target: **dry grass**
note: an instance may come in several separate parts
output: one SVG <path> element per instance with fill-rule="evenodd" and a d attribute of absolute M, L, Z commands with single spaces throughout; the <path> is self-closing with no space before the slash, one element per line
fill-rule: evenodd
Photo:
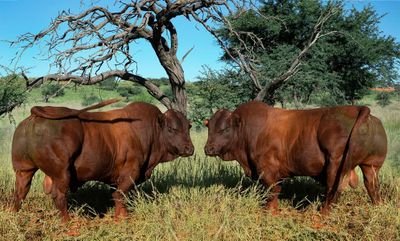
<path fill-rule="evenodd" d="M 41 185 L 43 176 L 40 172 L 35 176 L 31 190 L 23 205 L 22 210 L 16 214 L 10 213 L 7 209 L 14 183 L 14 175 L 12 171 L 10 157 L 10 140 L 15 127 L 5 119 L 0 120 L 0 232 L 0 240 L 386 240 L 400 240 L 400 157 L 400 106 L 397 102 L 386 109 L 372 106 L 373 114 L 382 119 L 389 136 L 389 155 L 381 172 L 382 192 L 385 202 L 378 206 L 372 206 L 362 184 L 356 190 L 347 190 L 329 216 L 325 217 L 319 214 L 318 207 L 322 198 L 320 194 L 323 189 L 311 180 L 306 178 L 297 178 L 286 181 L 283 185 L 283 192 L 280 202 L 281 212 L 275 216 L 262 208 L 267 193 L 260 185 L 243 177 L 243 172 L 235 162 L 223 162 L 218 159 L 204 157 L 203 150 L 206 132 L 191 133 L 196 149 L 196 156 L 188 158 L 182 158 L 170 163 L 161 164 L 157 167 L 151 180 L 133 190 L 127 198 L 130 214 L 127 219 L 116 223 L 113 219 L 113 204 L 110 200 L 112 191 L 108 186 L 94 182 L 89 183 L 70 196 L 69 201 L 73 219 L 68 225 L 61 224 L 50 197 L 43 193 Z M 29 107 L 18 109 L 14 114 L 17 123 L 28 114 Z"/>

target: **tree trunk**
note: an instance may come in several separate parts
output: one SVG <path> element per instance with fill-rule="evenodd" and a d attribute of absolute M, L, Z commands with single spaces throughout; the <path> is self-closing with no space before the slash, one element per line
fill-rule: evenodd
<path fill-rule="evenodd" d="M 184 114 L 186 117 L 187 113 L 187 95 L 185 87 L 185 83 L 184 72 L 182 67 L 179 61 L 176 57 L 177 56 L 173 56 L 169 61 L 167 61 L 165 66 L 163 65 L 168 75 L 173 95 L 172 104 L 173 109 L 178 110 Z"/>
<path fill-rule="evenodd" d="M 276 101 L 275 98 L 275 90 L 270 91 L 270 90 L 265 87 L 259 91 L 254 99 L 254 100 L 261 101 L 262 101 L 272 106 L 274 105 Z"/>
<path fill-rule="evenodd" d="M 185 87 L 185 83 L 184 72 L 180 62 L 174 54 L 170 54 L 163 49 L 158 46 L 153 44 L 153 48 L 154 48 L 159 60 L 161 64 L 165 70 L 169 78 L 170 83 L 173 96 L 172 103 L 172 108 L 181 112 L 186 116 L 187 114 L 187 95 Z"/>

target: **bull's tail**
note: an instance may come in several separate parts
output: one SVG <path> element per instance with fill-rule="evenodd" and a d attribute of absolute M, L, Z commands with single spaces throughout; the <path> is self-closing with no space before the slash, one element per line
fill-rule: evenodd
<path fill-rule="evenodd" d="M 356 120 L 353 126 L 350 131 L 345 147 L 342 157 L 341 163 L 337 173 L 334 185 L 333 190 L 337 190 L 344 176 L 352 170 L 352 163 L 350 159 L 351 153 L 351 148 L 353 141 L 353 134 L 355 130 L 359 129 L 359 128 L 369 116 L 370 114 L 370 110 L 368 107 L 364 106 L 360 106 L 359 108 L 359 112 Z M 355 172 L 354 175 L 356 175 Z"/>
<path fill-rule="evenodd" d="M 90 110 L 97 109 L 111 104 L 120 101 L 120 99 L 114 99 L 106 100 L 80 110 L 72 109 L 64 107 L 54 107 L 48 106 L 42 107 L 36 106 L 31 109 L 31 114 L 34 115 L 44 118 L 48 119 L 52 119 L 56 120 L 57 119 L 78 118 L 80 114 L 86 112 Z"/>
<path fill-rule="evenodd" d="M 103 101 L 91 106 L 87 107 L 83 109 L 79 110 L 79 113 L 85 112 L 91 110 L 101 108 L 108 105 L 115 103 L 120 101 L 120 99 L 116 98 L 112 99 L 111 99 Z"/>
<path fill-rule="evenodd" d="M 81 120 L 97 122 L 107 122 L 128 121 L 132 121 L 139 120 L 139 118 L 134 116 L 130 116 L 126 111 L 124 108 L 122 109 L 118 109 L 112 110 L 105 112 L 83 112 L 78 115 L 78 118 Z"/>

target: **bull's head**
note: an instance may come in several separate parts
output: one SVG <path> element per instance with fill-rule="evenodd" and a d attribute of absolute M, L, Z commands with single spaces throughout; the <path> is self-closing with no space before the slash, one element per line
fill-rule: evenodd
<path fill-rule="evenodd" d="M 159 122 L 162 130 L 162 134 L 164 141 L 164 145 L 166 146 L 167 152 L 175 156 L 183 156 L 185 157 L 193 155 L 194 151 L 194 147 L 191 140 L 190 135 L 190 131 L 191 125 L 190 123 L 183 114 L 171 109 L 162 114 L 159 117 Z"/>
<path fill-rule="evenodd" d="M 208 137 L 206 145 L 204 149 L 207 156 L 218 156 L 225 160 L 229 160 L 229 151 L 233 148 L 234 143 L 237 138 L 236 134 L 240 125 L 240 120 L 239 116 L 227 110 L 223 109 L 218 111 L 212 116 L 210 120 L 206 120 L 204 124 L 208 127 Z"/>

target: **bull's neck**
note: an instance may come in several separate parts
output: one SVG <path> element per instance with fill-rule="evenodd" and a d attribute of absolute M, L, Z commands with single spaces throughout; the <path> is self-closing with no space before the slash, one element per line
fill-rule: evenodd
<path fill-rule="evenodd" d="M 251 168 L 249 163 L 249 159 L 248 150 L 246 140 L 243 135 L 245 133 L 238 133 L 238 135 L 234 138 L 235 142 L 233 144 L 232 142 L 232 147 L 230 151 L 229 152 L 232 156 L 232 160 L 234 160 L 238 161 L 240 165 L 244 170 L 246 176 L 252 176 L 252 173 Z"/>
<path fill-rule="evenodd" d="M 173 154 L 169 152 L 168 151 L 165 144 L 163 143 L 167 143 L 167 142 L 166 138 L 162 135 L 162 131 L 159 127 L 158 129 L 158 133 L 160 133 L 159 135 L 154 137 L 153 151 L 154 157 L 153 155 L 154 161 L 156 161 L 158 163 L 163 162 L 170 161 L 178 157 L 178 155 Z"/>

